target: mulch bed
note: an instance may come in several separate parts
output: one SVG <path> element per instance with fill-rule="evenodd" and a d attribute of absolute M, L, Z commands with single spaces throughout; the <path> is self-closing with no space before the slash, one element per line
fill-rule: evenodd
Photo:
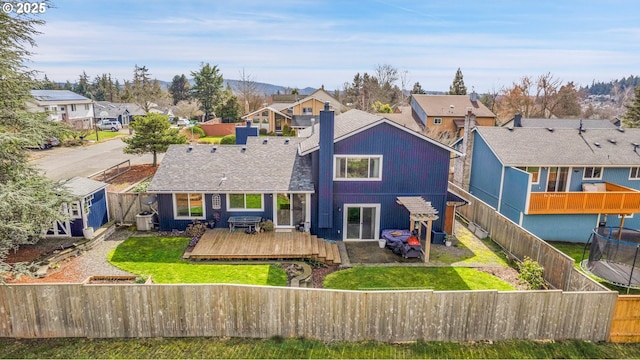
<path fill-rule="evenodd" d="M 157 168 L 149 164 L 143 164 L 139 165 L 132 165 L 128 171 L 124 173 L 119 175 L 115 178 L 110 181 L 107 190 L 111 192 L 120 192 L 137 183 L 155 174 Z"/>

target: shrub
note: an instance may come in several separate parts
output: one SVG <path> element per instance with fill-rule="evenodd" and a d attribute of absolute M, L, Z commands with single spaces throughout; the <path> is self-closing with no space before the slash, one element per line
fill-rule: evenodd
<path fill-rule="evenodd" d="M 226 135 L 220 140 L 220 144 L 227 145 L 235 145 L 236 143 L 236 136 L 234 135 Z"/>
<path fill-rule="evenodd" d="M 266 232 L 269 232 L 274 230 L 274 224 L 272 220 L 268 220 L 264 221 L 261 221 L 259 225 L 261 229 L 262 229 Z"/>
<path fill-rule="evenodd" d="M 524 261 L 518 264 L 519 275 L 517 275 L 518 283 L 522 285 L 526 285 L 529 290 L 538 290 L 545 287 L 545 281 L 543 277 L 543 268 L 538 262 L 533 260 L 526 256 L 525 255 Z"/>
<path fill-rule="evenodd" d="M 78 138 L 69 138 L 63 140 L 63 146 L 70 147 L 75 146 L 79 146 L 83 145 L 84 141 L 82 139 Z"/>
<path fill-rule="evenodd" d="M 289 136 L 291 130 L 289 125 L 288 124 L 284 124 L 282 127 L 282 132 L 283 136 Z"/>
<path fill-rule="evenodd" d="M 135 193 L 142 193 L 147 191 L 147 189 L 150 184 L 151 180 L 144 180 L 135 186 L 131 191 Z"/>
<path fill-rule="evenodd" d="M 204 130 L 199 126 L 194 126 L 190 128 L 189 127 L 188 131 L 192 131 L 194 135 L 198 135 L 198 137 L 202 137 L 206 136 L 206 134 Z"/>
<path fill-rule="evenodd" d="M 267 135 L 268 132 L 266 128 L 260 128 L 259 130 L 259 134 L 262 135 Z"/>

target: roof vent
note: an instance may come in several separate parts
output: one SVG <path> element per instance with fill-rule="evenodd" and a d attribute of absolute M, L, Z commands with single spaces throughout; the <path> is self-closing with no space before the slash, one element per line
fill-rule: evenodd
<path fill-rule="evenodd" d="M 213 146 L 211 152 L 211 153 L 215 153 L 217 149 L 217 147 L 215 146 Z"/>
<path fill-rule="evenodd" d="M 244 152 L 245 152 L 247 148 L 246 145 L 243 145 L 241 151 Z"/>
<path fill-rule="evenodd" d="M 193 145 L 188 145 L 187 150 L 187 152 L 191 152 L 193 149 Z"/>
<path fill-rule="evenodd" d="M 596 147 L 600 147 L 600 143 L 599 142 L 595 142 L 594 144 Z"/>
<path fill-rule="evenodd" d="M 620 127 L 617 127 L 617 130 L 620 132 L 624 133 L 625 131 L 623 127 L 622 126 L 618 126 Z"/>
<path fill-rule="evenodd" d="M 616 140 L 614 139 L 609 139 L 608 141 L 613 144 L 616 144 Z"/>
<path fill-rule="evenodd" d="M 290 141 L 290 139 L 289 138 L 285 138 L 284 143 L 286 145 L 288 145 Z"/>
<path fill-rule="evenodd" d="M 633 143 L 632 144 L 634 148 L 634 151 L 638 150 L 637 149 L 640 145 L 640 144 L 639 144 L 635 142 Z"/>
<path fill-rule="evenodd" d="M 549 127 L 546 129 L 550 132 L 553 132 L 555 130 L 551 127 Z"/>
<path fill-rule="evenodd" d="M 262 144 L 265 145 L 268 143 L 268 139 L 263 139 L 263 140 Z"/>
<path fill-rule="evenodd" d="M 513 131 L 514 128 L 511 126 L 507 128 L 509 131 Z"/>

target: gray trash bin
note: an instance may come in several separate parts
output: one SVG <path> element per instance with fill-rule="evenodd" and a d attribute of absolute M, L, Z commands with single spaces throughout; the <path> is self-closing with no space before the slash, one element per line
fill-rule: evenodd
<path fill-rule="evenodd" d="M 153 219 L 152 221 L 153 214 L 145 212 L 141 213 L 136 215 L 136 222 L 137 230 L 140 231 L 149 231 L 152 229 L 153 225 Z"/>

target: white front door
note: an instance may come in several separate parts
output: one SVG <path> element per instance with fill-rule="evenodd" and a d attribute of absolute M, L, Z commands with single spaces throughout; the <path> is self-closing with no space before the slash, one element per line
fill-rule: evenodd
<path fill-rule="evenodd" d="M 380 224 L 380 204 L 344 204 L 343 239 L 346 240 L 376 240 L 379 238 Z"/>

